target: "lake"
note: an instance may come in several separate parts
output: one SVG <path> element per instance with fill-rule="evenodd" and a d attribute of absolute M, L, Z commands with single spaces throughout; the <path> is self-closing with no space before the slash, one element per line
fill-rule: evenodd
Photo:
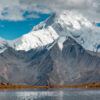
<path fill-rule="evenodd" d="M 76 89 L 78 90 L 74 89 L 75 90 L 71 89 L 67 89 L 63 90 L 59 90 L 45 91 L 8 91 L 0 92 L 0 100 L 100 100 L 100 90 L 80 90 Z"/>

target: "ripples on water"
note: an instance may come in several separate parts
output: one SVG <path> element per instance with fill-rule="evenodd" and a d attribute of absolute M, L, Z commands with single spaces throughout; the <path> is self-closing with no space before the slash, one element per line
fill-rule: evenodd
<path fill-rule="evenodd" d="M 88 90 L 62 90 L 64 91 L 59 90 L 57 91 L 32 91 L 34 92 L 30 91 L 26 91 L 22 92 L 23 91 L 18 92 L 17 90 L 17 92 L 13 91 L 4 92 L 0 92 L 0 100 L 100 100 L 100 91 L 94 90 L 93 91 L 91 90 L 86 91 Z"/>

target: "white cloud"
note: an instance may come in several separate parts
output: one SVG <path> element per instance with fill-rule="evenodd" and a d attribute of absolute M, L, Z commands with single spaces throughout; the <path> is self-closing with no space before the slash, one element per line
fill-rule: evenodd
<path fill-rule="evenodd" d="M 39 10 L 46 12 L 48 12 L 50 11 L 48 10 L 53 11 L 57 13 L 61 13 L 60 12 L 65 9 L 77 10 L 81 12 L 82 13 L 83 13 L 92 18 L 98 19 L 100 15 L 99 12 L 100 14 L 100 0 L 26 0 L 28 1 L 24 0 L 20 0 L 22 4 L 24 4 L 28 5 L 26 4 L 31 5 L 40 5 L 38 6 L 34 6 L 33 9 Z M 43 7 L 40 9 L 39 8 L 41 6 Z"/>
<path fill-rule="evenodd" d="M 0 19 L 5 20 L 3 19 L 10 20 L 23 20 L 26 18 L 23 15 L 23 14 L 26 10 L 30 12 L 33 11 L 41 12 L 46 13 L 54 12 L 59 13 L 63 10 L 66 9 L 77 10 L 81 12 L 88 14 L 86 15 L 92 14 L 90 15 L 96 18 L 96 17 L 98 18 L 100 14 L 99 15 L 100 11 L 100 1 L 98 0 L 0 0 Z M 26 16 L 29 17 L 39 17 L 38 15 L 31 13 L 33 14 Z"/>
<path fill-rule="evenodd" d="M 29 17 L 33 18 L 37 18 L 40 17 L 36 14 L 32 13 L 33 14 L 28 14 L 27 16 L 23 16 L 23 15 L 25 12 L 26 11 L 30 10 L 29 11 L 31 10 L 27 8 L 29 8 L 29 5 L 28 4 L 26 5 L 20 3 L 20 0 L 3 0 L 1 1 L 0 2 L 0 20 L 9 20 L 18 21 L 26 19 L 24 18 L 29 18 Z"/>
<path fill-rule="evenodd" d="M 19 20 L 23 19 L 21 15 L 21 14 L 20 10 L 15 7 L 19 6 L 19 1 L 17 0 L 3 0 L 1 1 L 0 2 L 0 19 L 2 20 L 6 19 L 4 20 L 14 20 L 18 19 Z"/>

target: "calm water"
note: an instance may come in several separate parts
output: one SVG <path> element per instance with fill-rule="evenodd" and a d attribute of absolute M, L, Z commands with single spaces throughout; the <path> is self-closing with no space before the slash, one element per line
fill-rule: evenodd
<path fill-rule="evenodd" d="M 15 92 L 13 91 L 11 92 L 12 91 L 6 92 L 0 92 L 0 100 L 100 100 L 100 91 L 98 90 L 99 91 L 93 90 L 65 90 L 61 91 L 63 90 L 60 90 L 56 91 L 41 91 L 43 92 L 38 91 L 37 93 L 37 91 L 31 92 L 33 91 L 28 91 L 20 92 L 22 91 L 18 92 L 19 91 Z"/>

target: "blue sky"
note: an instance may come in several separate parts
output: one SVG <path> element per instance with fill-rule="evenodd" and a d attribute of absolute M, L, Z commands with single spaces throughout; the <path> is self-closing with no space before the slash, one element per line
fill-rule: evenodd
<path fill-rule="evenodd" d="M 2 20 L 0 20 L 0 36 L 5 39 L 12 40 L 17 38 L 23 35 L 24 34 L 25 34 L 32 30 L 33 26 L 37 25 L 39 23 L 49 17 L 49 14 L 38 14 L 39 17 L 37 18 L 26 18 L 25 20 L 17 21 Z"/>
<path fill-rule="evenodd" d="M 96 23 L 96 26 L 99 27 L 100 27 L 100 23 Z"/>

